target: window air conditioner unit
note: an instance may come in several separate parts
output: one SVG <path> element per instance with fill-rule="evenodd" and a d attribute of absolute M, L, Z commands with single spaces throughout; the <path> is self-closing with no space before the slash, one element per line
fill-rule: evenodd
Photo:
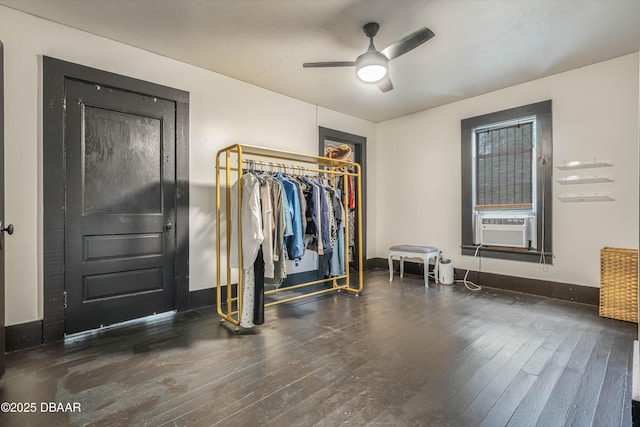
<path fill-rule="evenodd" d="M 479 216 L 478 220 L 479 232 L 479 243 L 484 246 L 496 246 L 520 248 L 529 248 L 529 222 L 529 218 L 525 217 L 489 216 Z"/>

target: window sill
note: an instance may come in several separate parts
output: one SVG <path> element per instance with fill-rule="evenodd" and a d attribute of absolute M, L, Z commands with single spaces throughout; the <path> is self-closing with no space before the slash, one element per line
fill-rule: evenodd
<path fill-rule="evenodd" d="M 540 262 L 542 252 L 537 250 L 527 250 L 503 248 L 491 247 L 481 247 L 478 251 L 478 256 L 489 258 L 538 263 Z M 478 246 L 474 245 L 467 245 L 463 244 L 461 247 L 461 254 L 472 256 L 476 253 Z M 549 252 L 545 252 L 544 257 L 545 255 L 546 264 L 551 265 L 553 264 L 553 255 Z"/>

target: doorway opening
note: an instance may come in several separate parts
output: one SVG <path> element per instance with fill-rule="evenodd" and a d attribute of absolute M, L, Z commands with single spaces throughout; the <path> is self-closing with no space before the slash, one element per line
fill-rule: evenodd
<path fill-rule="evenodd" d="M 333 129 L 323 127 L 319 127 L 319 155 L 326 156 L 329 150 L 337 150 L 342 154 L 348 155 L 350 160 L 360 164 L 361 168 L 362 194 L 362 251 L 362 259 L 366 262 L 366 211 L 366 137 L 348 133 Z M 355 243 L 352 248 L 351 260 L 358 259 L 359 253 Z M 349 241 L 354 242 L 358 242 L 357 230 L 353 229 L 353 235 L 349 237 Z M 355 205 L 353 212 L 358 208 Z"/>

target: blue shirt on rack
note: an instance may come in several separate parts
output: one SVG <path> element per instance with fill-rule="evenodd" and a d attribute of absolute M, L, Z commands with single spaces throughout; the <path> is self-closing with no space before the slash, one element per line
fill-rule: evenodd
<path fill-rule="evenodd" d="M 292 234 L 288 236 L 285 233 L 285 245 L 288 251 L 289 259 L 297 259 L 301 258 L 304 252 L 303 236 L 301 212 L 298 189 L 294 183 L 284 178 L 280 175 L 282 181 L 284 192 L 289 206 L 286 210 L 285 217 L 289 216 L 291 222 Z"/>

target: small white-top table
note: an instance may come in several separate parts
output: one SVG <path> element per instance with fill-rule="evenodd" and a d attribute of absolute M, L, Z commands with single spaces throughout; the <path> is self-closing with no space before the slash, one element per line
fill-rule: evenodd
<path fill-rule="evenodd" d="M 403 278 L 404 270 L 404 258 L 421 258 L 424 263 L 424 276 L 425 286 L 428 286 L 428 280 L 429 260 L 433 258 L 435 262 L 434 273 L 435 283 L 438 283 L 440 252 L 437 248 L 429 246 L 400 245 L 390 247 L 388 257 L 390 277 L 391 282 L 393 279 L 393 257 L 400 257 L 400 278 Z"/>

